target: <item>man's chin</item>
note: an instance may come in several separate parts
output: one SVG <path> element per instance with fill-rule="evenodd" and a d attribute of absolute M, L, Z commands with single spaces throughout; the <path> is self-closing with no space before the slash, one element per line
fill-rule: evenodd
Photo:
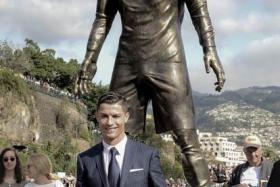
<path fill-rule="evenodd" d="M 103 138 L 109 141 L 113 141 L 113 140 L 117 139 L 117 134 L 114 132 L 107 132 L 103 134 Z"/>
<path fill-rule="evenodd" d="M 104 129 L 103 133 L 105 134 L 103 135 L 108 135 L 116 133 L 117 130 L 118 132 L 118 128 L 113 128 L 109 129 Z"/>
<path fill-rule="evenodd" d="M 121 134 L 113 133 L 107 133 L 105 134 L 104 132 L 103 136 L 103 140 L 104 138 L 105 142 L 111 145 L 112 143 L 114 144 L 118 143 L 122 140 L 123 136 Z"/>

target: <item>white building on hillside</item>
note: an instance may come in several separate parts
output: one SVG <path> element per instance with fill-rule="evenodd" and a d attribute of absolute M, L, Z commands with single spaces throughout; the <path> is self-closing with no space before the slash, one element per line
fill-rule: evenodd
<path fill-rule="evenodd" d="M 238 164 L 243 163 L 246 159 L 242 150 L 242 147 L 238 146 L 233 142 L 228 141 L 228 139 L 224 137 L 214 136 L 210 133 L 206 133 L 198 132 L 199 140 L 200 141 L 201 149 L 210 153 L 214 156 L 216 160 L 224 163 L 228 166 L 235 166 Z"/>

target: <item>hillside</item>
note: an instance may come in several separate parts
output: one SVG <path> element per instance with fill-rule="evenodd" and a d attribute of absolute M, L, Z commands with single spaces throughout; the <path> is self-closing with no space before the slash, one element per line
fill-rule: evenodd
<path fill-rule="evenodd" d="M 87 119 L 85 106 L 65 97 L 59 98 L 48 95 L 44 92 L 40 92 L 24 88 L 24 82 L 15 84 L 16 80 L 10 81 L 11 77 L 8 76 L 6 82 L 10 82 L 7 87 L 11 90 L 5 91 L 1 86 L 0 105 L 0 138 L 13 142 L 30 142 L 59 141 L 64 138 L 65 135 L 69 135 L 73 138 L 89 139 L 89 135 Z M 267 146 L 273 146 L 278 149 L 280 145 L 280 87 L 251 87 L 233 91 L 226 91 L 219 95 L 203 94 L 196 92 L 193 93 L 196 113 L 197 126 L 200 131 L 207 131 L 217 133 L 222 136 L 230 137 L 230 140 L 240 143 L 244 136 L 250 133 L 258 134 Z M 147 113 L 151 112 L 150 105 Z"/>
<path fill-rule="evenodd" d="M 1 73 L 0 105 L 0 139 L 8 142 L 11 144 L 20 144 L 37 143 L 49 141 L 58 142 L 62 140 L 67 136 L 75 138 L 87 140 L 89 136 L 87 116 L 86 109 L 84 105 L 80 103 L 71 101 L 69 98 L 65 97 L 60 98 L 51 96 L 43 92 L 36 91 L 28 88 L 24 81 L 9 74 Z"/>
<path fill-rule="evenodd" d="M 196 109 L 196 115 L 198 127 L 201 131 L 208 131 L 218 133 L 223 136 L 231 137 L 235 141 L 241 143 L 240 141 L 245 136 L 250 133 L 258 134 L 267 146 L 273 146 L 279 150 L 280 134 L 280 87 L 253 87 L 251 88 L 246 88 L 234 91 L 227 91 L 219 95 L 207 95 L 196 93 L 194 93 L 194 98 Z"/>

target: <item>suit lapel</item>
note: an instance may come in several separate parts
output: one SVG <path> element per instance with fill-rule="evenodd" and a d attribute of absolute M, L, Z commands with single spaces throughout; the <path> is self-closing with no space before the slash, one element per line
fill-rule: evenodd
<path fill-rule="evenodd" d="M 101 142 L 98 147 L 98 154 L 96 158 L 96 162 L 97 166 L 100 176 L 101 179 L 103 184 L 105 185 L 103 186 L 107 186 L 108 182 L 107 184 L 107 178 L 104 167 L 103 152 L 103 146 Z"/>
<path fill-rule="evenodd" d="M 134 150 L 133 143 L 129 138 L 126 144 L 125 153 L 123 163 L 122 172 L 121 176 L 120 187 L 124 186 L 125 183 L 127 179 L 129 172 L 130 168 L 132 167 L 133 161 L 134 156 L 133 156 L 135 151 Z"/>

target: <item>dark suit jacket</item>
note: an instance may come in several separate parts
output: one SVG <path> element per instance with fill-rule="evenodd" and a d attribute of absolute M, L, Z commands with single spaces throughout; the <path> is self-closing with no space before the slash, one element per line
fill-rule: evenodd
<path fill-rule="evenodd" d="M 278 161 L 274 163 L 270 178 L 269 179 L 267 187 L 279 187 L 280 185 L 280 160 L 278 160 Z"/>
<path fill-rule="evenodd" d="M 133 141 L 129 139 L 128 140 L 126 145 L 121 177 L 120 187 L 162 187 L 166 186 L 165 179 L 162 173 L 160 162 L 159 154 L 157 150 L 151 147 L 144 144 Z M 103 155 L 103 144 L 99 143 L 90 149 L 80 154 L 79 155 L 77 161 L 77 180 L 76 187 L 108 187 L 107 179 L 104 168 Z"/>

